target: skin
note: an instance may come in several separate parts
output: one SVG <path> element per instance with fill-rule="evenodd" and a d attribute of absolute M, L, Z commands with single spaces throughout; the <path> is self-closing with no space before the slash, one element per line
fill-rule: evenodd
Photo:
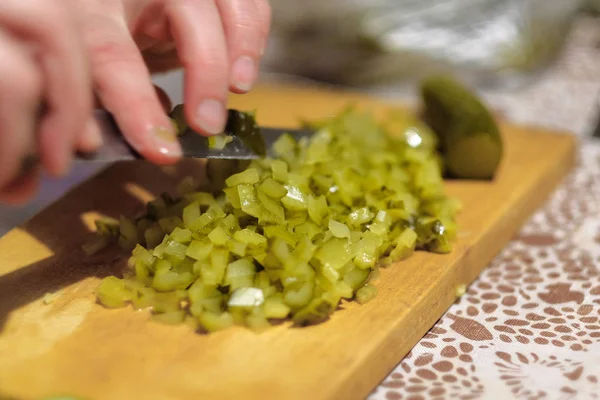
<path fill-rule="evenodd" d="M 0 202 L 23 203 L 35 193 L 42 168 L 57 178 L 68 172 L 74 151 L 93 151 L 102 145 L 97 125 L 92 117 L 94 106 L 100 106 L 111 112 L 128 142 L 147 159 L 158 164 L 173 164 L 181 158 L 181 152 L 167 115 L 171 103 L 164 93 L 152 85 L 150 74 L 183 67 L 185 76 L 185 111 L 189 124 L 202 135 L 218 134 L 224 127 L 228 92 L 244 93 L 250 90 L 258 75 L 258 68 L 268 35 L 271 17 L 268 0 L 21 0 L 0 2 L 0 143 Z M 40 162 L 21 174 L 22 161 L 30 154 L 37 154 Z"/>

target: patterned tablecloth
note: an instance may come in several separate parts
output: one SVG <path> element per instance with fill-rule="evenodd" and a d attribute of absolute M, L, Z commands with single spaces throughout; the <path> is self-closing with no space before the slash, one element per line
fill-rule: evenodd
<path fill-rule="evenodd" d="M 600 139 L 585 137 L 581 141 L 578 165 L 543 208 L 537 212 L 522 230 L 428 333 L 370 396 L 369 400 L 390 399 L 600 399 Z M 515 95 L 488 95 L 489 101 L 512 120 L 570 130 L 583 136 L 588 133 L 600 115 L 600 20 L 584 19 L 578 23 L 564 57 L 542 80 Z"/>

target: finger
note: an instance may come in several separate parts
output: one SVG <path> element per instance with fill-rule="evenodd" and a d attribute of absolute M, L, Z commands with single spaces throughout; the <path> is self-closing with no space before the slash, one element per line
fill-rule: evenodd
<path fill-rule="evenodd" d="M 39 149 L 42 162 L 52 175 L 62 176 L 67 172 L 76 138 L 84 128 L 86 120 L 91 114 L 90 82 L 82 45 L 73 19 L 68 9 L 60 2 L 50 2 L 42 0 L 30 0 L 17 2 L 3 2 L 0 6 L 0 23 L 25 38 L 39 44 L 35 49 L 44 74 L 46 112 L 39 123 Z"/>
<path fill-rule="evenodd" d="M 35 118 L 41 93 L 41 76 L 33 61 L 25 52 L 18 42 L 0 29 L 0 92 L 0 190 L 19 173 L 21 161 L 25 154 L 35 150 Z"/>
<path fill-rule="evenodd" d="M 256 2 L 252 0 L 216 0 L 220 13 L 221 13 L 228 46 L 230 62 L 232 66 L 230 73 L 230 89 L 235 92 L 242 93 L 249 91 L 254 83 L 258 75 L 258 62 L 263 44 L 263 25 Z"/>
<path fill-rule="evenodd" d="M 218 134 L 223 131 L 226 119 L 226 104 L 229 82 L 228 59 L 225 36 L 217 7 L 213 1 L 197 1 L 175 0 L 168 5 L 166 10 L 179 57 L 185 70 L 185 87 L 184 100 L 186 117 L 193 129 L 208 135 Z"/>
<path fill-rule="evenodd" d="M 169 119 L 162 107 L 158 96 L 152 84 L 150 75 L 136 46 L 127 29 L 125 21 L 96 14 L 91 22 L 84 38 L 88 48 L 92 65 L 92 74 L 96 92 L 103 106 L 112 114 L 128 142 L 143 156 L 153 162 L 161 164 L 169 164 L 178 160 L 182 154 Z"/>
<path fill-rule="evenodd" d="M 24 203 L 33 197 L 36 192 L 40 182 L 40 170 L 39 167 L 25 175 L 20 176 L 13 181 L 3 189 L 0 192 L 0 202 L 15 205 L 19 205 Z"/>
<path fill-rule="evenodd" d="M 82 133 L 78 137 L 76 145 L 77 150 L 85 153 L 89 153 L 93 152 L 97 150 L 102 146 L 103 142 L 102 137 L 100 133 L 100 128 L 95 118 L 94 117 L 90 117 L 87 122 L 85 127 Z"/>
<path fill-rule="evenodd" d="M 166 113 L 170 112 L 172 108 L 172 103 L 169 97 L 165 91 L 161 88 L 155 85 L 154 84 L 154 89 L 162 106 Z M 102 102 L 98 96 L 94 94 L 93 99 L 94 109 L 104 109 Z"/>
<path fill-rule="evenodd" d="M 77 150 L 84 152 L 91 152 L 95 151 L 102 146 L 103 140 L 98 122 L 93 116 L 88 121 L 86 128 L 82 134 L 78 139 L 77 146 Z M 172 108 L 170 99 L 164 90 L 154 84 L 154 88 L 165 113 L 169 113 Z M 94 109 L 103 109 L 104 107 L 98 96 L 94 95 Z"/>
<path fill-rule="evenodd" d="M 272 14 L 271 8 L 268 0 L 255 0 L 255 4 L 258 10 L 260 21 L 261 32 L 262 40 L 261 48 L 259 53 L 261 57 L 263 56 L 266 48 L 270 31 Z"/>

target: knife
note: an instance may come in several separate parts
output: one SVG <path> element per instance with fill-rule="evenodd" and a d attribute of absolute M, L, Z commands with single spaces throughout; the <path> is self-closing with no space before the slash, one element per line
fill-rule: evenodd
<path fill-rule="evenodd" d="M 178 136 L 184 158 L 247 159 L 256 159 L 264 156 L 234 133 L 229 119 L 223 134 L 231 135 L 232 139 L 223 149 L 210 148 L 208 138 L 188 128 L 183 134 Z M 98 124 L 103 141 L 102 147 L 93 153 L 77 153 L 74 158 L 76 162 L 101 162 L 106 163 L 127 160 L 143 159 L 143 157 L 132 148 L 125 139 L 111 114 L 106 111 L 97 109 L 94 116 Z M 284 134 L 289 134 L 296 140 L 313 135 L 313 131 L 309 129 L 297 129 L 270 127 L 258 127 L 264 141 L 260 146 L 264 149 L 267 156 L 273 156 L 272 148 L 275 141 Z M 21 167 L 18 176 L 14 181 L 20 181 L 39 165 L 39 158 L 36 153 L 26 155 L 21 163 Z"/>
<path fill-rule="evenodd" d="M 232 136 L 232 141 L 226 144 L 223 149 L 210 148 L 208 138 L 188 128 L 184 133 L 178 136 L 184 158 L 248 159 L 255 159 L 263 156 L 238 136 L 234 134 L 230 118 L 223 133 Z M 141 159 L 142 157 L 128 144 L 111 115 L 103 110 L 95 110 L 95 117 L 99 125 L 104 145 L 93 154 L 76 154 L 76 160 L 85 161 L 110 162 L 115 161 Z M 297 140 L 304 137 L 308 137 L 314 132 L 309 129 L 295 129 L 271 127 L 258 127 L 264 139 L 264 147 L 268 156 L 272 156 L 272 145 L 283 134 L 289 134 Z"/>

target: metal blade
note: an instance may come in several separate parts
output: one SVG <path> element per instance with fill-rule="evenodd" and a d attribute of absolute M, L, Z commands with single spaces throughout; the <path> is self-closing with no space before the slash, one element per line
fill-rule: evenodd
<path fill-rule="evenodd" d="M 96 118 L 99 124 L 104 144 L 98 151 L 92 154 L 78 154 L 77 159 L 84 161 L 94 161 L 103 162 L 138 159 L 142 158 L 124 139 L 117 125 L 110 114 L 104 111 L 96 110 Z M 245 159 L 254 159 L 260 157 L 237 137 L 233 135 L 233 140 L 222 149 L 212 149 L 208 147 L 208 139 L 201 135 L 188 129 L 179 139 L 184 157 L 191 158 Z M 282 135 L 287 133 L 298 139 L 310 136 L 313 132 L 308 129 L 296 129 L 265 127 L 260 127 L 265 140 L 268 155 L 272 155 L 272 144 Z"/>

